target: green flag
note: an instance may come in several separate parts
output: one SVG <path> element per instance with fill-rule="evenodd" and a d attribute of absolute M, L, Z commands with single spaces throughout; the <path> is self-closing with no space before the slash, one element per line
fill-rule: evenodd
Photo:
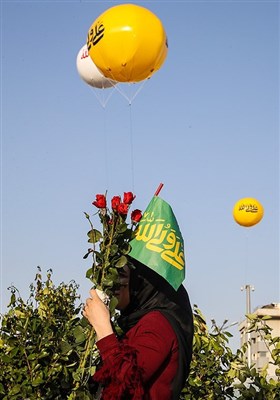
<path fill-rule="evenodd" d="M 156 196 L 154 196 L 145 211 L 142 218 L 139 223 L 136 236 L 130 243 L 132 248 L 130 252 L 130 256 L 144 264 L 159 274 L 172 285 L 176 291 L 185 278 L 185 270 L 184 247 L 183 239 L 177 222 L 173 212 L 168 203 Z"/>

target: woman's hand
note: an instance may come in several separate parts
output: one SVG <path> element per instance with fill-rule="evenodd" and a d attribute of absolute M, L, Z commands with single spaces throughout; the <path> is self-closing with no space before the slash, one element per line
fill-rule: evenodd
<path fill-rule="evenodd" d="M 111 325 L 109 309 L 107 307 L 102 301 L 97 294 L 96 290 L 92 289 L 90 291 L 90 298 L 87 298 L 85 306 L 83 312 L 84 318 L 85 316 L 96 331 L 97 339 L 98 340 L 113 333 L 113 330 Z"/>

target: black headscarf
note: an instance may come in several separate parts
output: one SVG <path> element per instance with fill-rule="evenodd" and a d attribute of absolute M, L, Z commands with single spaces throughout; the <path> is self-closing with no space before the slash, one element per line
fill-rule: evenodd
<path fill-rule="evenodd" d="M 177 400 L 188 376 L 192 353 L 193 327 L 193 315 L 188 295 L 182 284 L 177 291 L 167 282 L 154 271 L 134 259 L 130 259 L 134 267 L 130 271 L 130 279 L 129 283 L 130 297 L 130 302 L 118 319 L 118 324 L 125 333 L 130 329 L 148 312 L 156 310 L 161 312 L 168 320 L 177 336 L 179 347 L 179 366 L 178 371 L 172 385 L 173 400 Z"/>

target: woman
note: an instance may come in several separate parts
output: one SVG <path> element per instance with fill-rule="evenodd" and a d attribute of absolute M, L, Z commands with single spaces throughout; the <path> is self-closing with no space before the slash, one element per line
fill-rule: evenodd
<path fill-rule="evenodd" d="M 142 264 L 133 260 L 133 268 L 125 267 L 120 274 L 120 285 L 115 294 L 119 301 L 117 307 L 120 311 L 118 324 L 125 334 L 120 338 L 116 336 L 111 325 L 109 311 L 99 298 L 95 290 L 90 290 L 91 298 L 87 299 L 84 314 L 96 331 L 97 337 L 97 344 L 102 360 L 102 366 L 93 376 L 93 380 L 103 385 L 101 400 L 138 400 L 142 399 L 159 400 L 177 400 L 188 376 L 192 352 L 193 324 L 192 312 L 188 296 L 182 285 L 177 292 L 160 276 Z"/>

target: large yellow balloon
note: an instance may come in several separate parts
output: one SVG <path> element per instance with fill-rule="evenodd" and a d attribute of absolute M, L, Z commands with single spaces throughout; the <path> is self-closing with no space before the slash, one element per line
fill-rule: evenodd
<path fill-rule="evenodd" d="M 264 211 L 263 207 L 259 201 L 253 198 L 243 198 L 237 201 L 233 209 L 233 216 L 236 222 L 240 225 L 246 227 L 250 227 L 260 222 L 263 217 Z"/>
<path fill-rule="evenodd" d="M 166 58 L 168 49 L 166 33 L 160 19 L 154 14 L 146 8 L 132 4 L 122 4 L 110 8 L 98 17 L 91 26 L 88 33 L 87 44 L 89 54 L 94 63 L 100 70 L 106 78 L 109 78 L 119 82 L 137 82 L 148 78 L 161 67 Z"/>

